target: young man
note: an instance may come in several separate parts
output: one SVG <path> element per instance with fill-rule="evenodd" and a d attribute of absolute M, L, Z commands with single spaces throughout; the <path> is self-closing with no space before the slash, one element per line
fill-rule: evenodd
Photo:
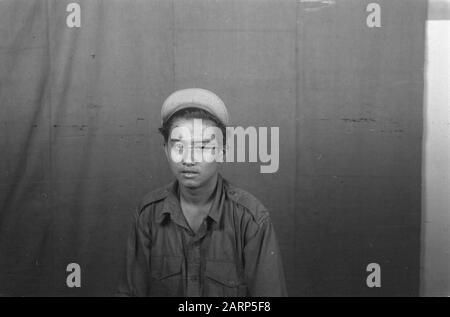
<path fill-rule="evenodd" d="M 287 296 L 280 253 L 273 226 L 267 210 L 254 196 L 228 183 L 218 172 L 219 164 L 217 158 L 222 151 L 226 138 L 214 137 L 225 133 L 229 118 L 227 108 L 218 96 L 204 89 L 185 89 L 175 92 L 165 100 L 161 111 L 162 123 L 160 130 L 164 138 L 164 151 L 176 180 L 169 185 L 149 193 L 142 201 L 134 218 L 133 229 L 128 241 L 125 271 L 119 287 L 119 295 L 138 296 Z M 223 133 L 210 134 L 213 127 Z"/>

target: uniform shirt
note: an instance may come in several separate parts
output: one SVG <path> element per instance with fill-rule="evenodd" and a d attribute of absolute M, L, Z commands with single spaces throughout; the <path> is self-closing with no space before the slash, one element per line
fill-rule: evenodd
<path fill-rule="evenodd" d="M 163 188 L 152 192 L 145 196 L 134 217 L 133 226 L 128 242 L 125 268 L 118 290 L 118 295 L 133 296 L 231 296 L 235 297 L 248 296 L 287 296 L 281 257 L 273 226 L 267 210 L 256 198 L 247 192 L 231 185 L 219 174 L 212 205 L 209 213 L 195 234 L 189 226 L 181 210 L 177 181 Z"/>

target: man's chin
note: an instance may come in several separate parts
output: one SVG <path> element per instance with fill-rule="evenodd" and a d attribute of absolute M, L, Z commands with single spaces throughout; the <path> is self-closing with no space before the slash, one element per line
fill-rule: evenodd
<path fill-rule="evenodd" d="M 186 179 L 182 177 L 178 178 L 179 183 L 180 183 L 185 187 L 193 189 L 200 187 L 200 183 L 199 180 L 193 179 Z"/>

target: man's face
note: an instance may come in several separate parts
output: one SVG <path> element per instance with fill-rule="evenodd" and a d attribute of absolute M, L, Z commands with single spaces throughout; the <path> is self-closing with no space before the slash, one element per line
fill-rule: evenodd
<path fill-rule="evenodd" d="M 179 183 L 189 188 L 199 188 L 206 184 L 216 176 L 219 165 L 217 161 L 217 156 L 222 150 L 221 138 L 216 133 L 220 131 L 212 121 L 205 119 L 194 119 L 176 118 L 171 126 L 171 131 L 165 149 L 166 154 L 171 169 Z"/>

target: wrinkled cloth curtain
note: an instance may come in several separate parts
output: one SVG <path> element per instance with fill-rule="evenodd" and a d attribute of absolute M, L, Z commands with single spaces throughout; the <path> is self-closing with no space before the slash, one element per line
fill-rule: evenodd
<path fill-rule="evenodd" d="M 167 166 L 161 138 L 158 134 L 160 107 L 165 98 L 176 89 L 198 87 L 215 91 L 227 104 L 234 127 L 280 127 L 279 168 L 275 173 L 260 174 L 260 163 L 226 163 L 222 169 L 225 177 L 258 197 L 270 211 L 281 248 L 290 295 L 417 295 L 419 288 L 421 165 L 424 35 L 426 1 L 413 0 L 371 1 L 351 0 L 321 1 L 283 0 L 182 1 L 102 0 L 2 0 L 0 8 L 0 295 L 108 296 L 114 293 L 124 254 L 125 243 L 134 209 L 145 193 L 169 182 L 172 178 Z M 366 287 L 367 265 L 374 262 L 381 266 L 383 283 L 381 288 Z M 69 263 L 77 263 L 81 270 L 81 287 L 68 287 Z M 367 7 L 372 2 L 379 6 Z"/>

